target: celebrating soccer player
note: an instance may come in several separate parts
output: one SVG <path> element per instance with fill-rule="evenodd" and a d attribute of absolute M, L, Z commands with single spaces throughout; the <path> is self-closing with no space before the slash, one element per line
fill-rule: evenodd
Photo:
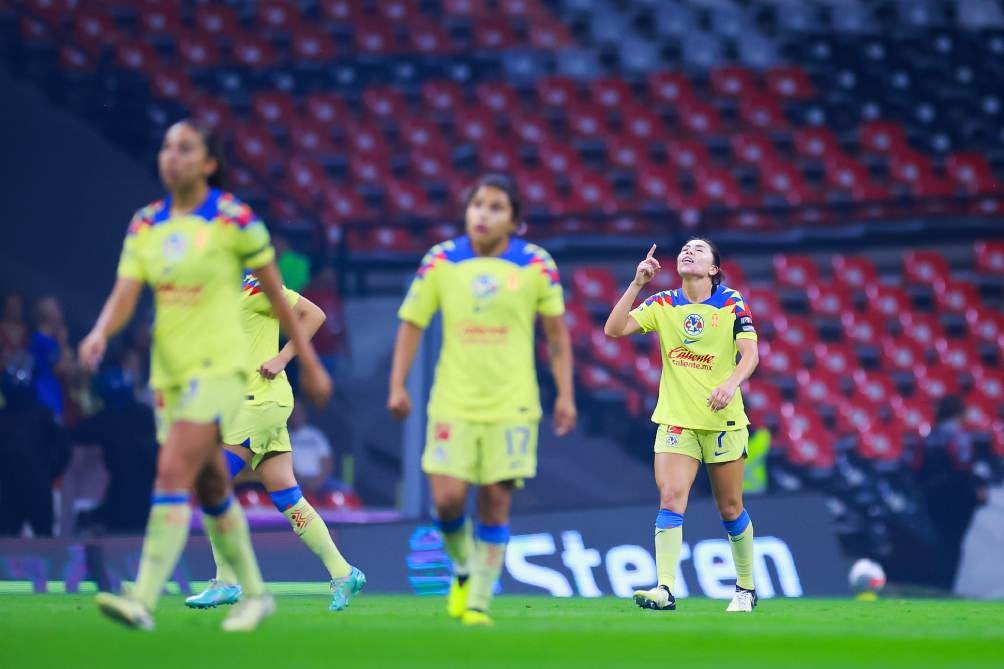
<path fill-rule="evenodd" d="M 98 367 L 110 336 L 123 328 L 133 314 L 144 283 L 154 290 L 156 314 L 151 359 L 151 385 L 155 392 L 158 435 L 161 445 L 151 508 L 135 588 L 123 597 L 101 592 L 96 599 L 102 613 L 130 627 L 148 630 L 154 627 L 152 613 L 165 583 L 177 563 L 188 537 L 191 513 L 188 498 L 193 487 L 202 507 L 206 529 L 224 562 L 232 568 L 246 595 L 222 623 L 225 631 L 251 630 L 274 610 L 274 599 L 266 592 L 252 548 L 248 526 L 240 505 L 234 502 L 219 437 L 230 430 L 245 394 L 248 346 L 240 321 L 241 278 L 245 267 L 254 268 L 260 284 L 301 359 L 303 390 L 319 404 L 331 394 L 330 380 L 284 298 L 268 232 L 250 208 L 219 188 L 222 179 L 220 151 L 207 128 L 187 119 L 169 127 L 158 155 L 159 173 L 169 196 L 137 211 L 130 225 L 119 263 L 116 282 L 91 333 L 80 343 L 80 360 L 91 369 Z"/>
<path fill-rule="evenodd" d="M 743 470 L 748 438 L 748 421 L 738 386 L 750 376 L 758 364 L 757 337 L 750 314 L 740 293 L 722 284 L 719 253 L 711 241 L 697 237 L 685 243 L 676 260 L 682 287 L 653 295 L 635 309 L 631 309 L 640 291 L 661 269 L 654 244 L 636 270 L 635 277 L 606 320 L 604 331 L 610 337 L 621 337 L 640 332 L 658 334 L 663 364 L 659 396 L 652 420 L 659 425 L 656 433 L 654 467 L 661 502 L 655 525 L 655 538 L 658 585 L 651 590 L 635 592 L 634 600 L 640 607 L 671 611 L 677 606 L 672 592 L 682 545 L 682 528 L 690 490 L 701 461 L 706 464 L 715 500 L 729 538 L 737 573 L 736 591 L 727 612 L 751 612 L 757 603 L 753 579 L 753 526 L 742 501 Z"/>
<path fill-rule="evenodd" d="M 570 338 L 563 319 L 564 303 L 557 268 L 547 251 L 514 236 L 521 227 L 520 200 L 512 180 L 500 175 L 483 176 L 466 194 L 466 235 L 434 246 L 424 258 L 398 314 L 401 320 L 394 349 L 388 408 L 396 418 L 405 418 L 412 408 L 405 382 L 424 330 L 437 310 L 442 310 L 443 340 L 428 408 L 427 438 L 421 464 L 428 477 L 441 531 L 454 569 L 447 605 L 449 615 L 468 625 L 492 625 L 487 613 L 494 586 L 500 574 L 509 537 L 509 513 L 512 489 L 536 474 L 536 447 L 541 410 L 534 360 L 534 322 L 540 313 L 557 391 L 554 409 L 554 429 L 559 436 L 569 433 L 576 421 Z M 468 485 L 480 485 L 477 495 L 479 521 L 476 531 L 464 516 Z"/>
<path fill-rule="evenodd" d="M 330 574 L 332 600 L 329 610 L 342 611 L 366 583 L 364 573 L 347 563 L 334 543 L 323 520 L 303 495 L 293 473 L 291 445 L 286 423 L 293 409 L 293 393 L 284 370 L 296 353 L 295 346 L 289 342 L 279 351 L 279 322 L 255 275 L 248 271 L 245 275 L 241 304 L 242 324 L 251 346 L 249 382 L 244 403 L 232 426 L 223 436 L 225 454 L 232 479 L 248 464 L 256 471 L 278 510 L 289 520 L 295 533 L 319 556 Z M 218 573 L 203 592 L 185 599 L 190 608 L 208 608 L 237 602 L 242 594 L 236 575 L 221 557 L 218 547 L 212 544 Z M 325 314 L 319 307 L 289 288 L 282 288 L 286 299 L 309 340 L 325 320 Z"/>

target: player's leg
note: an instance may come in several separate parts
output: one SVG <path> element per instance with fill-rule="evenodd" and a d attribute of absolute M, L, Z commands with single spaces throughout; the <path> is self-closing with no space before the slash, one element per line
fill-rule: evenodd
<path fill-rule="evenodd" d="M 218 431 L 215 424 L 178 421 L 171 424 L 158 456 L 157 471 L 152 498 L 152 504 L 144 539 L 138 575 L 132 592 L 124 598 L 101 592 L 96 600 L 103 613 L 131 627 L 148 630 L 153 628 L 152 612 L 156 605 L 165 583 L 175 567 L 188 537 L 191 518 L 189 499 L 196 477 L 211 453 L 215 453 Z"/>
<path fill-rule="evenodd" d="M 743 488 L 746 440 L 748 434 L 746 430 L 707 433 L 707 440 L 712 443 L 705 447 L 721 458 L 733 458 L 727 461 L 708 462 L 707 467 L 713 495 L 729 539 L 737 574 L 736 593 L 727 610 L 737 612 L 751 612 L 757 603 L 753 577 L 754 531 L 749 515 L 743 505 Z"/>
<path fill-rule="evenodd" d="M 482 485 L 477 492 L 477 503 L 479 522 L 475 535 L 474 550 L 468 596 L 462 622 L 468 625 L 492 624 L 487 615 L 495 585 L 500 576 L 510 535 L 509 518 L 514 481 L 509 480 Z"/>
<path fill-rule="evenodd" d="M 674 428 L 661 425 L 657 432 L 654 461 L 654 473 L 659 495 L 659 510 L 656 518 L 654 534 L 658 583 L 654 589 L 635 592 L 634 600 L 639 607 L 659 610 L 675 610 L 675 599 L 672 593 L 677 575 L 682 544 L 684 518 L 689 498 L 689 493 L 700 463 L 691 451 L 698 444 L 691 443 L 693 435 L 687 430 L 671 432 Z"/>
<path fill-rule="evenodd" d="M 470 563 L 473 553 L 473 524 L 464 516 L 470 482 L 478 480 L 477 459 L 477 426 L 468 422 L 430 416 L 427 422 L 426 443 L 422 458 L 422 467 L 428 478 L 433 503 L 436 510 L 437 524 L 443 538 L 445 550 L 452 563 L 453 575 L 447 599 L 447 610 L 450 617 L 460 618 L 465 608 L 469 585 Z"/>
<path fill-rule="evenodd" d="M 291 451 L 269 452 L 257 467 L 257 471 L 276 508 L 288 519 L 294 532 L 322 561 L 331 578 L 332 601 L 329 610 L 338 611 L 345 609 L 353 598 L 365 585 L 366 579 L 362 571 L 350 565 L 344 558 L 336 546 L 324 521 L 303 495 L 294 477 Z"/>

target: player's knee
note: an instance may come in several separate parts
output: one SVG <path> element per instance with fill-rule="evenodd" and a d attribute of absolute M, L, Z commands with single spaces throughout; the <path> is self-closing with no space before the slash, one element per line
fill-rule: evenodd
<path fill-rule="evenodd" d="M 206 467 L 195 480 L 195 494 L 200 503 L 204 505 L 215 506 L 227 499 L 230 494 L 229 478 L 215 467 Z"/>
<path fill-rule="evenodd" d="M 722 499 L 717 502 L 717 506 L 722 520 L 727 521 L 732 521 L 738 518 L 742 514 L 743 506 L 741 498 L 733 498 L 731 499 Z"/>
<path fill-rule="evenodd" d="M 678 513 L 684 513 L 686 509 L 689 494 L 687 490 L 678 488 L 674 486 L 660 486 L 659 490 L 660 502 L 660 508 L 669 510 Z"/>
<path fill-rule="evenodd" d="M 158 469 L 155 481 L 155 488 L 159 490 L 191 490 L 194 485 L 197 472 L 192 466 L 181 458 L 173 457 L 162 457 L 158 464 Z"/>
<path fill-rule="evenodd" d="M 464 495 L 458 494 L 454 491 L 438 491 L 433 493 L 433 503 L 436 509 L 438 518 L 442 520 L 451 520 L 460 516 L 463 514 L 466 500 Z"/>

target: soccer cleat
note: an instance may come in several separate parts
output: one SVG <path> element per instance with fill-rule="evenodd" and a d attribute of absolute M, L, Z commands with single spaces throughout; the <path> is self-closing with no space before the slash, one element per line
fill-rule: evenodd
<path fill-rule="evenodd" d="M 458 619 L 462 618 L 466 609 L 467 598 L 470 579 L 466 576 L 462 584 L 459 578 L 455 576 L 451 579 L 451 583 L 447 599 L 447 612 L 450 617 Z"/>
<path fill-rule="evenodd" d="M 675 598 L 666 586 L 658 586 L 649 590 L 643 590 L 635 591 L 634 596 L 634 601 L 638 607 L 656 610 L 676 610 L 676 604 Z"/>
<path fill-rule="evenodd" d="M 755 590 L 748 590 L 736 586 L 735 594 L 732 600 L 726 610 L 728 612 L 752 612 L 757 605 L 758 599 Z"/>
<path fill-rule="evenodd" d="M 101 612 L 106 616 L 130 628 L 146 631 L 152 631 L 155 626 L 151 613 L 140 603 L 127 597 L 102 592 L 97 595 L 95 600 Z"/>
<path fill-rule="evenodd" d="M 350 572 L 347 576 L 340 578 L 331 580 L 330 585 L 332 600 L 329 606 L 329 611 L 341 611 L 348 607 L 352 598 L 362 590 L 366 584 L 366 578 L 364 573 L 356 567 L 352 567 Z"/>
<path fill-rule="evenodd" d="M 474 626 L 487 627 L 494 626 L 494 621 L 485 612 L 472 609 L 465 610 L 460 618 L 461 622 L 464 626 Z"/>
<path fill-rule="evenodd" d="M 267 593 L 257 596 L 245 596 L 237 603 L 224 620 L 221 627 L 226 632 L 242 631 L 254 631 L 263 620 L 274 613 L 276 609 L 275 601 L 272 595 Z"/>
<path fill-rule="evenodd" d="M 216 606 L 236 604 L 239 600 L 242 592 L 240 585 L 228 583 L 214 578 L 209 581 L 206 588 L 200 593 L 189 597 L 185 599 L 185 605 L 190 608 L 199 609 L 215 608 Z"/>

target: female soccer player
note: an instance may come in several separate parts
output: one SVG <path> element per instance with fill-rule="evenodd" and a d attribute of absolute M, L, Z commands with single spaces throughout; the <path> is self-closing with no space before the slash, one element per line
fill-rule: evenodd
<path fill-rule="evenodd" d="M 155 396 L 160 451 L 150 516 L 134 591 L 122 597 L 101 592 L 96 599 L 102 612 L 132 628 L 153 629 L 152 613 L 164 584 L 176 565 L 188 535 L 191 515 L 188 498 L 193 486 L 204 513 L 205 526 L 225 561 L 235 570 L 247 596 L 222 623 L 225 630 L 251 630 L 274 610 L 274 601 L 264 588 L 241 506 L 233 503 L 226 464 L 219 445 L 221 433 L 229 431 L 245 394 L 248 345 L 240 324 L 240 290 L 243 267 L 255 268 L 262 288 L 301 358 L 303 389 L 317 403 L 329 397 L 332 385 L 283 297 L 268 231 L 248 207 L 220 189 L 220 153 L 208 130 L 187 119 L 169 127 L 158 155 L 159 173 L 169 196 L 137 211 L 130 225 L 119 264 L 116 283 L 92 331 L 80 344 L 80 360 L 93 371 L 101 361 L 109 337 L 124 327 L 133 313 L 144 282 L 154 290 L 156 314 L 151 359 L 151 383 Z"/>
<path fill-rule="evenodd" d="M 324 522 L 303 495 L 294 475 L 290 439 L 286 424 L 293 409 L 293 392 L 284 370 L 297 352 L 291 342 L 279 350 L 279 322 L 255 275 L 247 271 L 244 279 L 241 307 L 241 318 L 244 331 L 251 344 L 249 379 L 245 400 L 232 426 L 223 436 L 225 454 L 232 479 L 248 464 L 256 471 L 278 510 L 286 516 L 295 532 L 321 559 L 330 574 L 332 599 L 329 610 L 342 611 L 366 583 L 364 573 L 347 563 L 335 545 Z M 217 573 L 203 592 L 185 599 L 188 607 L 201 609 L 236 603 L 242 593 L 236 577 L 213 543 Z M 284 287 L 283 293 L 307 338 L 311 338 L 325 321 L 325 313 L 317 306 L 294 291 Z"/>
<path fill-rule="evenodd" d="M 567 434 L 576 422 L 570 338 L 563 319 L 564 303 L 556 265 L 546 251 L 515 236 L 521 225 L 519 196 L 510 178 L 490 174 L 480 179 L 466 195 L 466 235 L 433 247 L 424 258 L 399 313 L 400 323 L 394 350 L 388 408 L 400 420 L 411 412 L 411 400 L 404 385 L 425 327 L 438 309 L 443 313 L 443 341 L 428 408 L 427 439 L 421 464 L 428 477 L 441 531 L 455 570 L 448 599 L 448 613 L 468 625 L 492 625 L 487 613 L 494 585 L 500 575 L 509 534 L 509 513 L 512 489 L 536 474 L 536 446 L 541 409 L 534 360 L 534 321 L 540 313 L 549 348 L 557 395 L 554 408 L 554 429 L 559 436 Z M 479 524 L 475 533 L 464 515 L 468 486 L 480 485 L 477 496 Z"/>
<path fill-rule="evenodd" d="M 635 278 L 611 312 L 604 328 L 606 336 L 617 337 L 657 331 L 662 352 L 663 367 L 659 397 L 652 419 L 657 424 L 654 469 L 661 500 L 655 532 L 658 587 L 634 593 L 635 603 L 644 608 L 674 611 L 676 603 L 672 592 L 682 544 L 682 528 L 689 492 L 701 461 L 706 464 L 715 500 L 729 538 L 737 573 L 736 592 L 726 611 L 749 612 L 758 604 L 753 581 L 753 526 L 742 502 L 743 473 L 749 425 L 738 386 L 752 374 L 758 364 L 757 337 L 749 312 L 740 293 L 722 284 L 719 253 L 711 241 L 697 237 L 685 243 L 677 258 L 677 270 L 682 280 L 681 288 L 655 294 L 631 311 L 639 292 L 661 269 L 654 244 L 637 268 Z"/>

